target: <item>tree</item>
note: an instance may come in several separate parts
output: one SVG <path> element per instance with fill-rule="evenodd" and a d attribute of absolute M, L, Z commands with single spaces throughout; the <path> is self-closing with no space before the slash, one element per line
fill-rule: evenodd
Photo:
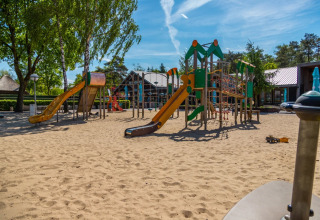
<path fill-rule="evenodd" d="M 255 104 L 256 108 L 259 104 L 259 101 L 258 96 L 264 91 L 270 90 L 273 86 L 267 81 L 266 76 L 264 73 L 263 62 L 262 64 L 263 54 L 263 50 L 257 46 L 258 47 L 255 47 L 253 42 L 249 41 L 246 46 L 246 52 L 247 50 L 246 57 L 247 61 L 256 66 L 254 69 L 253 89 L 254 95 Z"/>
<path fill-rule="evenodd" d="M 119 85 L 123 80 L 126 77 L 128 69 L 127 68 L 124 64 L 124 59 L 119 57 L 120 56 L 116 56 L 113 60 L 112 58 L 113 61 L 106 62 L 104 65 L 104 68 L 98 67 L 96 67 L 96 71 L 98 72 L 102 72 L 106 74 L 106 80 L 107 82 L 111 82 L 112 87 L 115 86 Z"/>
<path fill-rule="evenodd" d="M 305 62 L 302 51 L 301 52 L 301 47 L 297 41 L 290 41 L 288 49 L 289 57 L 289 66 L 295 66 L 299 63 L 301 63 Z"/>
<path fill-rule="evenodd" d="M 167 72 L 165 66 L 163 64 L 162 62 L 159 68 L 160 73 L 166 73 Z"/>
<path fill-rule="evenodd" d="M 3 76 L 7 75 L 11 77 L 12 79 L 16 78 L 14 76 L 10 71 L 2 69 L 1 71 L 0 69 L 0 80 Z"/>
<path fill-rule="evenodd" d="M 71 10 L 73 17 L 71 18 L 77 31 L 77 35 L 81 43 L 81 50 L 84 54 L 84 72 L 89 72 L 89 64 L 92 59 L 96 58 L 102 60 L 105 55 L 116 57 L 117 56 L 123 58 L 125 54 L 133 44 L 135 42 L 139 43 L 141 38 L 137 33 L 138 27 L 132 18 L 132 14 L 137 8 L 137 1 L 135 0 L 130 1 L 124 0 L 111 1 L 105 0 L 79 0 L 72 4 Z"/>
<path fill-rule="evenodd" d="M 145 70 L 138 62 L 137 64 L 133 64 L 133 70 L 138 71 L 145 71 Z M 154 68 L 151 68 L 151 73 L 153 69 Z"/>
<path fill-rule="evenodd" d="M 264 63 L 263 68 L 264 70 L 275 69 L 279 68 L 278 67 L 275 63 L 271 62 L 269 62 L 265 64 Z"/>
<path fill-rule="evenodd" d="M 71 84 L 74 86 L 80 83 L 81 81 L 82 83 L 83 77 L 81 74 L 76 74 L 76 77 L 73 83 Z"/>
<path fill-rule="evenodd" d="M 224 54 L 224 61 L 229 62 L 230 62 L 230 73 L 235 73 L 236 71 L 236 67 L 239 59 L 243 59 L 244 55 L 244 54 L 239 52 L 235 53 L 229 50 L 227 54 Z"/>
<path fill-rule="evenodd" d="M 289 49 L 288 45 L 282 44 L 284 45 L 278 45 L 276 48 L 275 55 L 276 53 L 276 58 L 275 60 L 278 65 L 278 67 L 282 68 L 284 67 L 288 67 L 290 63 L 289 50 Z"/>
<path fill-rule="evenodd" d="M 319 61 L 320 59 L 320 37 L 319 37 L 316 42 L 317 47 L 316 45 L 315 55 L 316 61 Z"/>
<path fill-rule="evenodd" d="M 179 67 L 178 71 L 179 75 L 182 75 L 186 73 L 185 62 L 185 60 L 186 50 L 183 55 L 180 55 L 179 60 Z M 187 72 L 189 72 L 193 70 L 193 56 L 191 56 L 188 60 L 188 68 Z"/>
<path fill-rule="evenodd" d="M 7 62 L 14 70 L 17 76 L 20 85 L 18 93 L 17 104 L 15 108 L 16 112 L 23 112 L 23 103 L 24 95 L 28 82 L 30 79 L 30 75 L 34 73 L 39 62 L 45 54 L 50 54 L 49 50 L 50 48 L 49 42 L 52 42 L 53 34 L 51 21 L 48 18 L 48 10 L 46 1 L 35 1 L 31 0 L 19 1 L 2 0 L 0 3 L 1 12 L 0 10 L 0 59 Z"/>
<path fill-rule="evenodd" d="M 52 95 L 51 91 L 54 87 L 58 87 L 62 86 L 62 74 L 59 70 L 59 64 L 58 62 L 54 62 L 54 60 L 46 60 L 46 56 L 39 64 L 35 72 L 39 77 L 39 79 L 37 82 L 37 91 L 42 92 L 46 95 Z"/>
<path fill-rule="evenodd" d="M 307 60 L 307 62 L 309 62 L 313 60 L 313 57 L 315 53 L 316 47 L 317 49 L 317 44 L 318 36 L 314 34 L 310 34 L 306 33 L 303 40 L 302 38 L 300 42 L 303 54 L 306 56 Z"/>

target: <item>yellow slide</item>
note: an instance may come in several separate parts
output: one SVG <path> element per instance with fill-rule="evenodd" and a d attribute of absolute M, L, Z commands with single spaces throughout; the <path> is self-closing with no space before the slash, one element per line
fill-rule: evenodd
<path fill-rule="evenodd" d="M 72 88 L 60 95 L 56 97 L 44 111 L 42 114 L 29 117 L 29 122 L 33 124 L 41 122 L 48 120 L 52 118 L 59 108 L 68 98 L 82 89 L 85 85 L 85 81 L 82 81 L 82 82 L 78 84 Z"/>
<path fill-rule="evenodd" d="M 180 78 L 182 79 L 184 83 L 183 84 L 173 95 L 161 109 L 154 117 L 150 123 L 144 126 L 135 127 L 126 129 L 125 132 L 125 136 L 129 136 L 133 137 L 135 136 L 139 136 L 151 133 L 157 130 L 162 127 L 174 112 L 188 96 L 189 94 L 187 87 L 190 86 L 192 90 L 194 87 L 194 74 L 189 74 L 191 75 L 184 75 Z"/>
<path fill-rule="evenodd" d="M 187 81 L 187 79 L 185 80 L 182 79 L 185 83 L 181 86 L 161 109 L 154 117 L 152 120 L 155 123 L 161 122 L 158 124 L 158 128 L 161 128 L 174 112 L 188 96 L 189 94 L 187 91 L 188 83 L 184 81 Z M 187 75 L 182 76 L 186 78 L 187 78 Z"/>

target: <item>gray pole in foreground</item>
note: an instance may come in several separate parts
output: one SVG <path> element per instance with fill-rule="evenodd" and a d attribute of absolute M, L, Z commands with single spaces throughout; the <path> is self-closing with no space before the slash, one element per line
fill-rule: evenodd
<path fill-rule="evenodd" d="M 300 96 L 292 107 L 292 108 L 300 119 L 298 142 L 297 148 L 295 168 L 291 207 L 290 220 L 308 220 L 311 215 L 310 214 L 311 201 L 316 159 L 319 133 L 320 113 L 320 92 L 311 91 Z"/>
<path fill-rule="evenodd" d="M 34 99 L 35 103 L 33 104 L 35 104 L 34 109 L 34 114 L 37 115 L 37 110 L 36 95 L 36 82 L 39 78 L 40 77 L 36 74 L 31 74 L 30 77 L 30 79 L 34 81 Z"/>

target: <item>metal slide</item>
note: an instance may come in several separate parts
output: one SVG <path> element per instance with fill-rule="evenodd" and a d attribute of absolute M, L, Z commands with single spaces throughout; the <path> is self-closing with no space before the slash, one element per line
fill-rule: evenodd
<path fill-rule="evenodd" d="M 190 77 L 189 79 L 187 75 L 183 75 L 181 79 L 185 82 L 184 83 L 174 94 L 168 101 L 154 117 L 150 123 L 144 126 L 135 127 L 126 129 L 125 132 L 125 136 L 133 137 L 136 136 L 140 136 L 152 133 L 162 127 L 174 112 L 188 96 L 190 94 L 187 90 L 188 84 L 188 80 L 194 80 L 194 78 Z M 195 84 L 192 81 L 191 84 Z"/>
<path fill-rule="evenodd" d="M 68 98 L 82 89 L 85 85 L 85 81 L 82 81 L 82 82 L 78 84 L 72 88 L 60 95 L 55 98 L 48 106 L 44 111 L 42 114 L 29 117 L 29 122 L 33 124 L 45 121 L 51 119 L 55 114 L 59 108 Z"/>

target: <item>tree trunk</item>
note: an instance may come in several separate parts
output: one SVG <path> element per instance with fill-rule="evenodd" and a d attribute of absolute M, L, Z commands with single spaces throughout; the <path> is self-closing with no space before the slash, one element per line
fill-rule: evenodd
<path fill-rule="evenodd" d="M 89 71 L 89 65 L 90 57 L 89 52 L 90 40 L 90 36 L 88 36 L 86 43 L 86 47 L 84 57 L 84 73 L 90 72 Z"/>
<path fill-rule="evenodd" d="M 60 43 L 61 61 L 61 65 L 63 74 L 64 82 L 64 91 L 65 93 L 68 89 L 67 75 L 66 72 L 65 59 L 64 46 L 63 48 L 64 43 L 62 35 L 60 29 L 60 22 L 58 13 L 56 14 L 57 20 L 57 24 L 59 39 Z M 68 104 L 67 99 L 64 103 L 64 112 L 67 113 L 68 111 Z M 56 4 L 56 1 L 55 2 Z"/>
<path fill-rule="evenodd" d="M 17 102 L 15 108 L 15 112 L 23 112 L 23 108 L 24 94 L 27 83 L 24 80 L 23 83 L 20 83 L 20 87 L 19 88 Z"/>

